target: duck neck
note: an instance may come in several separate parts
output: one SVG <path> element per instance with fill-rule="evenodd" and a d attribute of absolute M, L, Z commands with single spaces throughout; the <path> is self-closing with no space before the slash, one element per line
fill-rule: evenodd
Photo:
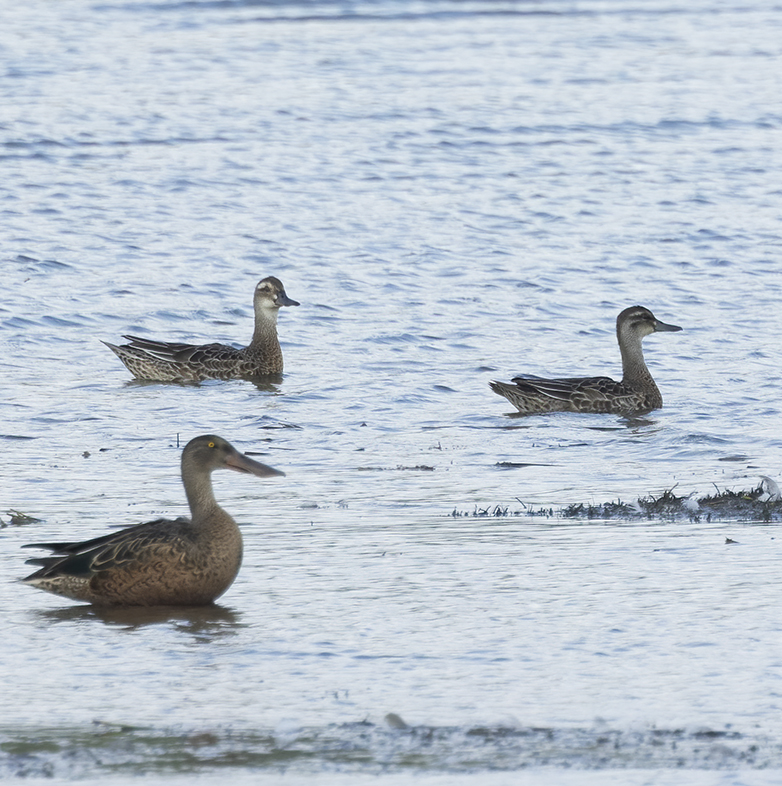
<path fill-rule="evenodd" d="M 182 465 L 182 477 L 186 495 L 190 509 L 192 521 L 196 523 L 201 519 L 208 517 L 210 513 L 219 508 L 214 495 L 213 490 L 210 471 L 194 465 L 183 454 Z"/>
<path fill-rule="evenodd" d="M 277 325 L 278 309 L 257 309 L 255 315 L 255 325 L 251 345 L 257 345 L 279 347 L 277 335 Z"/>
<path fill-rule="evenodd" d="M 623 368 L 623 382 L 635 388 L 646 388 L 650 386 L 656 387 L 644 361 L 641 336 L 633 335 L 618 336 Z"/>

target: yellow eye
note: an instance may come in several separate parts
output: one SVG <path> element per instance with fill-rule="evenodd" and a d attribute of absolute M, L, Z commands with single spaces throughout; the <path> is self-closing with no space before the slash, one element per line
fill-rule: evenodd
<path fill-rule="evenodd" d="M 208 447 L 213 448 L 215 447 L 215 443 L 213 442 L 209 442 L 208 445 Z"/>

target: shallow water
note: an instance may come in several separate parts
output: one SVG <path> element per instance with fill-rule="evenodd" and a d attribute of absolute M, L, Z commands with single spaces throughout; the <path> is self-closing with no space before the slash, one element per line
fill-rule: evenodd
<path fill-rule="evenodd" d="M 73 1 L 9 6 L 0 33 L 7 73 L 0 83 L 0 204 L 3 240 L 0 333 L 6 394 L 0 404 L 6 460 L 0 464 L 0 519 L 18 509 L 42 521 L 1 530 L 4 689 L 0 698 L 0 771 L 5 777 L 104 779 L 154 773 L 255 778 L 259 770 L 328 784 L 373 775 L 389 782 L 509 783 L 521 767 L 534 783 L 609 783 L 621 767 L 623 783 L 760 783 L 781 765 L 777 527 L 749 522 L 569 522 L 555 514 L 566 504 L 756 486 L 761 475 L 780 477 L 779 317 L 782 294 L 779 167 L 782 13 L 772 4 L 610 2 L 94 3 Z M 212 431 L 288 474 L 270 481 L 217 473 L 216 496 L 244 527 L 246 556 L 240 576 L 215 610 L 172 614 L 99 613 L 15 584 L 27 571 L 23 542 L 88 538 L 114 526 L 186 513 L 178 469 L 181 444 Z M 302 305 L 279 314 L 286 373 L 279 386 L 217 381 L 193 387 L 137 383 L 100 341 L 130 333 L 174 340 L 246 343 L 252 333 L 252 287 L 272 273 Z M 684 331 L 650 336 L 643 345 L 666 406 L 642 419 L 562 415 L 521 418 L 487 384 L 522 372 L 547 375 L 620 374 L 613 324 L 619 310 L 638 301 Z M 555 515 L 473 517 L 474 512 L 541 510 Z"/>

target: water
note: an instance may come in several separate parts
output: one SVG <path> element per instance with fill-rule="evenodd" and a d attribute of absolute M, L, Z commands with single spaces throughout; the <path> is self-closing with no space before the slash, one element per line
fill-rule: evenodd
<path fill-rule="evenodd" d="M 42 521 L 0 529 L 3 691 L 0 697 L 0 772 L 6 777 L 121 783 L 139 775 L 255 783 L 259 772 L 287 783 L 515 783 L 564 784 L 773 783 L 781 767 L 777 525 L 748 522 L 574 522 L 555 516 L 472 517 L 475 511 L 525 511 L 657 494 L 752 488 L 763 474 L 780 478 L 779 332 L 782 297 L 779 166 L 782 15 L 773 3 L 594 2 L 111 3 L 35 1 L 2 8 L 0 106 L 2 429 L 6 460 L 0 463 L 0 519 L 16 508 Z M 177 467 L 182 443 L 207 431 L 218 433 L 288 474 L 266 481 L 225 473 L 215 475 L 216 496 L 244 527 L 246 554 L 241 574 L 215 610 L 188 612 L 98 612 L 21 586 L 25 542 L 87 538 L 114 526 L 186 513 Z M 286 373 L 278 387 L 226 381 L 186 386 L 138 384 L 100 342 L 131 333 L 172 340 L 246 343 L 252 331 L 251 290 L 264 275 L 277 275 L 302 306 L 279 315 Z M 566 414 L 519 419 L 487 383 L 519 374 L 620 374 L 613 322 L 619 310 L 638 301 L 685 330 L 646 339 L 646 357 L 666 405 L 643 420 Z"/>

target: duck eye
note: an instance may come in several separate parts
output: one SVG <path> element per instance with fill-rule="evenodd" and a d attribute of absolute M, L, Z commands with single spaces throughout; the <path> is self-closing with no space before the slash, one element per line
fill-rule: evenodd
<path fill-rule="evenodd" d="M 213 442 L 209 442 L 208 445 L 209 448 L 213 448 L 215 447 L 215 443 Z"/>

